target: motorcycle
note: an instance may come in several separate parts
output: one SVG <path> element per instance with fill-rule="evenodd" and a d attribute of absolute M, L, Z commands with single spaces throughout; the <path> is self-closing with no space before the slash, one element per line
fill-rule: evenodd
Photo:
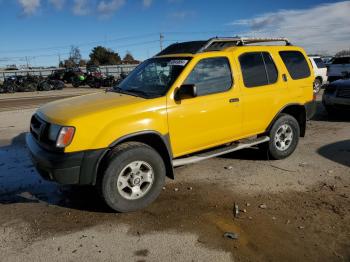
<path fill-rule="evenodd" d="M 64 87 L 64 82 L 60 80 L 50 79 L 46 79 L 39 83 L 38 87 L 38 91 L 45 91 L 58 90 L 62 90 Z"/>

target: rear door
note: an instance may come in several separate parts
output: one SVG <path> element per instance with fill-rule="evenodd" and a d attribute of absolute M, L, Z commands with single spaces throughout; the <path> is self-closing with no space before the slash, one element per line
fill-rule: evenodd
<path fill-rule="evenodd" d="M 279 107 L 281 103 L 287 95 L 286 85 L 282 78 L 281 74 L 278 70 L 275 61 L 276 54 L 271 52 L 256 49 L 252 52 L 242 51 L 238 54 L 237 62 L 241 69 L 241 77 L 240 82 L 242 95 L 243 113 L 243 128 L 245 136 L 253 135 L 265 131 L 275 113 L 275 108 Z"/>

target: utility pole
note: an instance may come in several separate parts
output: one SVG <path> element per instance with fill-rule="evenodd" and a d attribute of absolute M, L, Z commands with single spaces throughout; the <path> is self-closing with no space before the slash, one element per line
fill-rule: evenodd
<path fill-rule="evenodd" d="M 29 69 L 28 57 L 26 55 L 25 57 L 27 69 Z"/>
<path fill-rule="evenodd" d="M 60 53 L 56 54 L 58 55 L 58 67 L 60 67 L 61 62 L 61 58 Z"/>
<path fill-rule="evenodd" d="M 160 49 L 162 52 L 163 48 L 163 44 L 164 36 L 161 32 L 160 35 Z"/>

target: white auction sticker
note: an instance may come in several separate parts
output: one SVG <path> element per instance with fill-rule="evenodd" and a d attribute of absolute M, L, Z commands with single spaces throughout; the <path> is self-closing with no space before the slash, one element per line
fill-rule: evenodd
<path fill-rule="evenodd" d="M 168 66 L 185 66 L 187 64 L 188 60 L 171 60 L 168 62 Z"/>

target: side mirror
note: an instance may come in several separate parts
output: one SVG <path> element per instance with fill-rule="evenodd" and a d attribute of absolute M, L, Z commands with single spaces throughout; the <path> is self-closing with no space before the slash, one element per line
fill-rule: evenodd
<path fill-rule="evenodd" d="M 197 97 L 197 89 L 195 85 L 193 84 L 183 84 L 176 90 L 174 98 L 176 101 L 180 101 L 180 100 L 188 98 L 192 98 Z"/>

